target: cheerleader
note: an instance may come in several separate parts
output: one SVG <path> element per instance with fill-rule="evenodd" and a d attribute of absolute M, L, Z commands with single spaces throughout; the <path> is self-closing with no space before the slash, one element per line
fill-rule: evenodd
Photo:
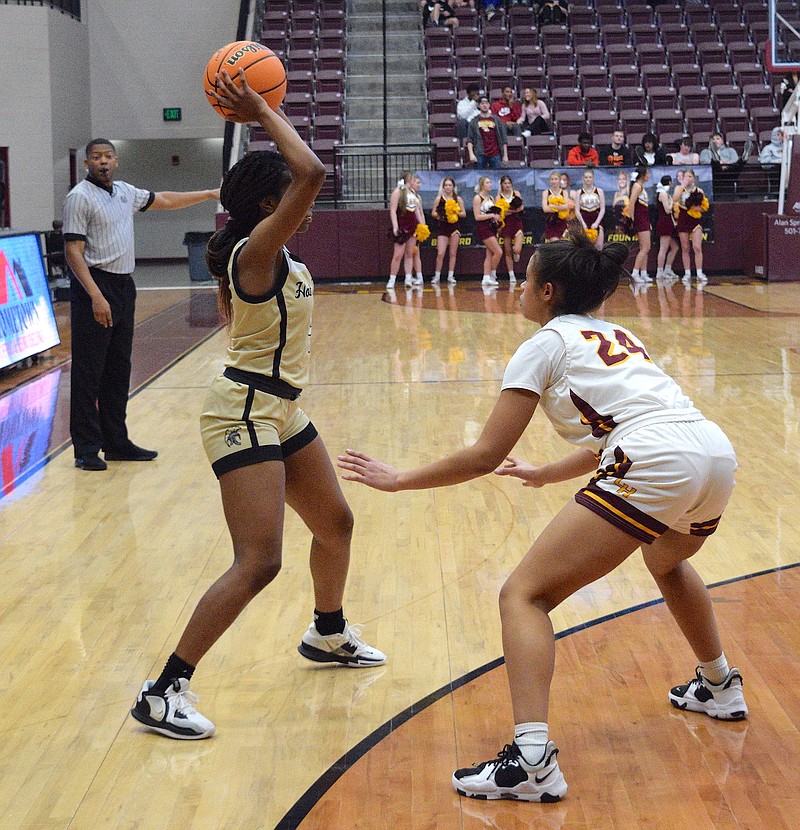
<path fill-rule="evenodd" d="M 553 171 L 549 177 L 549 189 L 542 192 L 542 209 L 545 215 L 545 243 L 561 239 L 566 233 L 569 216 L 573 205 L 568 190 L 563 189 L 561 183 L 561 174 L 557 171 Z"/>
<path fill-rule="evenodd" d="M 482 286 L 497 286 L 496 269 L 502 255 L 502 250 L 497 239 L 500 209 L 496 207 L 491 196 L 493 184 L 490 178 L 486 176 L 481 176 L 478 182 L 473 199 L 473 214 L 475 221 L 475 227 L 478 238 L 484 243 L 486 250 L 484 260 Z"/>
<path fill-rule="evenodd" d="M 509 175 L 503 175 L 500 179 L 500 185 L 495 204 L 505 211 L 502 215 L 504 222 L 502 229 L 504 254 L 510 283 L 516 283 L 516 276 L 514 270 L 514 264 L 520 260 L 523 244 L 524 234 L 522 220 L 522 214 L 524 206 L 520 192 L 514 189 L 513 182 Z"/>
<path fill-rule="evenodd" d="M 673 218 L 673 202 L 670 190 L 672 183 L 672 178 L 668 175 L 664 175 L 656 187 L 657 201 L 657 218 L 655 230 L 659 240 L 659 245 L 656 280 L 671 279 L 677 276 L 672 269 L 672 265 L 679 249 L 679 245 Z"/>
<path fill-rule="evenodd" d="M 701 215 L 708 210 L 709 202 L 703 191 L 697 186 L 695 172 L 689 168 L 683 171 L 682 183 L 677 186 L 673 195 L 673 212 L 676 219 L 676 225 L 681 247 L 682 260 L 684 268 L 683 282 L 691 281 L 691 252 L 694 252 L 697 281 L 702 284 L 708 281 L 703 271 L 703 253 L 702 249 L 703 233 L 701 225 Z"/>
<path fill-rule="evenodd" d="M 632 177 L 633 181 L 628 204 L 624 212 L 632 222 L 632 230 L 637 236 L 639 243 L 639 248 L 631 275 L 634 282 L 640 283 L 653 282 L 647 272 L 647 263 L 651 245 L 651 229 L 649 215 L 648 195 L 645 186 L 649 178 L 649 169 L 647 165 L 639 165 Z"/>
<path fill-rule="evenodd" d="M 577 207 L 577 218 L 585 230 L 587 235 L 599 250 L 603 248 L 604 236 L 602 222 L 605 212 L 605 197 L 603 191 L 598 189 L 595 184 L 595 175 L 592 168 L 588 167 L 582 173 L 582 187 L 575 195 L 574 201 Z"/>
<path fill-rule="evenodd" d="M 461 236 L 460 220 L 467 216 L 463 199 L 458 195 L 455 180 L 450 176 L 442 178 L 437 196 L 432 209 L 432 216 L 438 221 L 437 254 L 435 272 L 432 283 L 437 285 L 440 281 L 441 271 L 444 261 L 445 255 L 449 250 L 449 262 L 448 283 L 452 284 L 456 283 L 455 274 L 455 263 Z"/>
<path fill-rule="evenodd" d="M 420 200 L 417 195 L 415 185 L 418 180 L 411 171 L 404 171 L 390 198 L 390 217 L 392 225 L 390 236 L 394 243 L 394 248 L 387 288 L 392 289 L 395 284 L 397 270 L 402 259 L 405 270 L 405 285 L 409 286 L 413 285 L 413 271 L 415 250 L 417 241 L 414 235 L 418 224 L 424 226 L 425 222 Z"/>

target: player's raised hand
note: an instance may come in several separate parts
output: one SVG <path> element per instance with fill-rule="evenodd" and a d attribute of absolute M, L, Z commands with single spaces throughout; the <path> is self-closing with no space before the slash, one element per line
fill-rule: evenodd
<path fill-rule="evenodd" d="M 374 459 L 367 455 L 348 448 L 344 454 L 337 457 L 337 466 L 346 471 L 343 475 L 343 479 L 361 483 L 378 490 L 389 492 L 395 492 L 398 488 L 397 484 L 398 472 L 395 468 Z"/>
<path fill-rule="evenodd" d="M 496 469 L 495 474 L 502 476 L 511 476 L 522 479 L 523 486 L 539 488 L 543 486 L 549 482 L 542 472 L 543 468 L 534 466 L 516 457 L 508 456 L 503 466 Z"/>

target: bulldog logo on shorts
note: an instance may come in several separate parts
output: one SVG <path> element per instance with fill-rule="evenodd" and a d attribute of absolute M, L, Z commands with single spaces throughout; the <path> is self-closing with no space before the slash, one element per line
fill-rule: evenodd
<path fill-rule="evenodd" d="M 225 433 L 225 442 L 228 447 L 241 446 L 241 442 L 240 427 L 227 429 Z"/>

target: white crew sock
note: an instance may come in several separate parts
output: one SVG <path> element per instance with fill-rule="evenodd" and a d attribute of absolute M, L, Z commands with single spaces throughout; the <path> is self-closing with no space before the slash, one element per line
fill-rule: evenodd
<path fill-rule="evenodd" d="M 440 271 L 436 271 L 433 278 L 432 282 L 437 283 L 440 281 Z"/>
<path fill-rule="evenodd" d="M 524 760 L 530 765 L 534 765 L 542 758 L 548 739 L 548 724 L 541 722 L 530 722 L 515 724 L 515 742 L 519 749 Z"/>
<path fill-rule="evenodd" d="M 455 282 L 455 272 L 453 271 L 449 271 L 448 276 L 448 282 Z"/>
<path fill-rule="evenodd" d="M 729 666 L 724 651 L 719 657 L 712 661 L 708 662 L 699 662 L 701 675 L 711 683 L 717 685 L 725 679 L 729 671 Z"/>

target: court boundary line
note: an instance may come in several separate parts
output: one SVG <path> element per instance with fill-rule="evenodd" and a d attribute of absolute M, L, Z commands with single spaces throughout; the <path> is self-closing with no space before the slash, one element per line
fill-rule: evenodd
<path fill-rule="evenodd" d="M 350 767 L 364 756 L 382 740 L 417 714 L 467 684 L 504 664 L 505 659 L 501 656 L 469 672 L 441 687 L 391 718 L 360 741 L 337 760 L 312 784 L 279 821 L 273 830 L 296 830 L 318 802 L 347 771 Z M 584 623 L 577 624 L 555 634 L 555 641 L 610 621 L 664 603 L 664 598 L 658 598 L 607 614 Z M 800 567 L 800 561 L 738 576 L 710 584 L 706 587 L 712 589 L 759 577 Z"/>

